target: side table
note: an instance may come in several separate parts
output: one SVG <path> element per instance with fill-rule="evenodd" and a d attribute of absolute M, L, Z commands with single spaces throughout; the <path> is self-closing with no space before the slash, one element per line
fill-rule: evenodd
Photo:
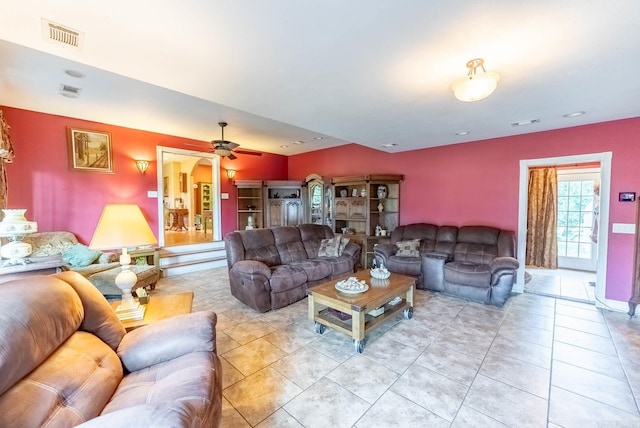
<path fill-rule="evenodd" d="M 60 272 L 64 263 L 60 255 L 54 256 L 25 258 L 25 264 L 19 264 L 0 267 L 0 283 L 26 276 L 35 275 L 45 275 Z"/>
<path fill-rule="evenodd" d="M 133 320 L 121 321 L 127 332 L 159 320 L 183 314 L 191 313 L 194 293 L 192 292 L 185 292 L 173 294 L 156 294 L 150 295 L 146 308 L 143 320 Z M 114 310 L 120 303 L 120 301 L 115 301 L 110 303 Z"/>

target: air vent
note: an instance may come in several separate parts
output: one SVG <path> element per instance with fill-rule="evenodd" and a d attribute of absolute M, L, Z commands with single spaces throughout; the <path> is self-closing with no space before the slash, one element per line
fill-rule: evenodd
<path fill-rule="evenodd" d="M 529 125 L 536 123 L 540 123 L 540 119 L 533 119 L 531 120 L 526 120 L 515 122 L 510 123 L 511 126 L 516 127 L 524 126 Z"/>
<path fill-rule="evenodd" d="M 61 45 L 78 49 L 81 49 L 84 41 L 84 33 L 44 19 L 42 19 L 42 30 L 43 38 L 48 41 Z"/>
<path fill-rule="evenodd" d="M 83 88 L 79 88 L 64 84 L 60 84 L 60 94 L 67 97 L 72 98 L 78 98 Z"/>

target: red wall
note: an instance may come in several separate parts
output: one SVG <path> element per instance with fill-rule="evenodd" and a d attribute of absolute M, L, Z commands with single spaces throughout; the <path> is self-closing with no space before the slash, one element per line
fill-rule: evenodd
<path fill-rule="evenodd" d="M 158 189 L 157 178 L 156 145 L 193 150 L 193 140 L 99 123 L 11 108 L 2 106 L 3 114 L 11 127 L 10 134 L 16 155 L 14 163 L 7 166 L 9 189 L 9 208 L 27 208 L 27 218 L 38 222 L 39 231 L 67 230 L 74 233 L 82 243 L 89 243 L 105 204 L 123 202 L 136 203 L 140 206 L 156 235 L 158 230 L 157 199 L 147 197 L 147 191 Z M 287 157 L 265 153 L 261 157 L 241 155 L 234 161 L 223 159 L 221 163 L 221 191 L 230 194 L 230 199 L 221 201 L 223 235 L 236 228 L 236 199 L 235 188 L 226 177 L 226 168 L 238 169 L 237 179 L 287 179 Z M 114 174 L 104 174 L 70 171 L 68 162 L 67 127 L 110 132 L 112 137 L 114 168 Z M 146 159 L 152 161 L 146 175 L 141 175 L 135 164 L 134 159 Z"/>
<path fill-rule="evenodd" d="M 637 141 L 640 130 L 640 118 L 631 119 L 546 132 L 391 154 L 353 144 L 289 157 L 289 179 L 301 179 L 313 172 L 328 177 L 344 175 L 383 173 L 405 174 L 405 180 L 401 186 L 401 223 L 426 222 L 455 225 L 482 224 L 517 230 L 519 194 L 518 196 L 520 160 L 605 152 L 613 152 L 609 232 L 613 223 L 635 223 L 636 204 L 617 202 L 618 193 L 622 191 L 635 191 L 639 193 L 640 169 L 636 166 L 640 158 L 640 146 Z M 610 233 L 607 266 L 607 298 L 626 302 L 630 298 L 634 272 L 635 236 Z"/>

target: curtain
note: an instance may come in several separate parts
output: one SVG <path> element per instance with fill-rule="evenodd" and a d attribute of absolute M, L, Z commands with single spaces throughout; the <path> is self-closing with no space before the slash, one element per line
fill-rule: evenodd
<path fill-rule="evenodd" d="M 9 130 L 10 128 L 4 118 L 1 109 L 0 112 L 0 209 L 7 208 L 8 200 L 8 186 L 6 170 L 6 163 L 11 163 L 14 157 L 14 153 L 9 134 Z"/>
<path fill-rule="evenodd" d="M 528 203 L 527 226 L 526 265 L 552 269 L 557 269 L 557 171 L 555 167 L 546 167 L 542 168 L 532 168 L 529 172 Z"/>

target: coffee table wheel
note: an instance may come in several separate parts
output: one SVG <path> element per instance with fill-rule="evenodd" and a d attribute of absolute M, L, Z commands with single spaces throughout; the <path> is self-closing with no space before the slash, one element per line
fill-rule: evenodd
<path fill-rule="evenodd" d="M 323 334 L 325 332 L 326 328 L 326 326 L 316 321 L 315 324 L 315 332 L 319 334 Z"/>
<path fill-rule="evenodd" d="M 355 349 L 357 353 L 362 353 L 364 349 L 366 342 L 366 338 L 361 339 L 363 340 L 355 340 L 353 341 Z"/>
<path fill-rule="evenodd" d="M 409 307 L 405 309 L 404 308 L 403 314 L 404 312 L 404 318 L 407 319 L 411 319 L 413 316 L 413 307 Z"/>

